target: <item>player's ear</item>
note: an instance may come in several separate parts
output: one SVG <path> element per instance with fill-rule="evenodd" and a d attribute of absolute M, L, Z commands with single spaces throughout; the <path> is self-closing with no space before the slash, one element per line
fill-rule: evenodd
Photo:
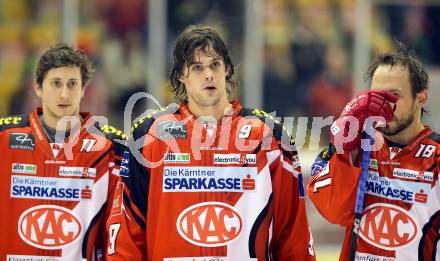
<path fill-rule="evenodd" d="M 426 104 L 427 100 L 427 90 L 425 90 L 427 89 L 423 90 L 417 93 L 416 96 L 415 101 L 416 99 L 416 105 L 420 107 L 422 107 Z"/>
<path fill-rule="evenodd" d="M 32 85 L 35 92 L 38 97 L 41 98 L 42 96 L 42 86 L 39 85 L 36 80 L 34 80 Z"/>

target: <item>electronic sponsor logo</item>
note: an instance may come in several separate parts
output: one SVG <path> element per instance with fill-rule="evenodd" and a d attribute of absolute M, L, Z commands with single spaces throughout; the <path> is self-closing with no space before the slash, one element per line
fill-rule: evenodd
<path fill-rule="evenodd" d="M 157 135 L 158 139 L 162 139 L 161 140 L 174 138 L 175 139 L 186 139 L 187 137 L 187 128 L 185 124 L 181 122 L 174 120 L 170 120 L 166 121 L 158 122 L 157 127 Z"/>
<path fill-rule="evenodd" d="M 89 179 L 80 179 L 58 178 L 35 177 L 31 176 L 25 176 L 11 175 L 11 185 L 10 198 L 41 199 L 71 201 L 77 201 L 91 199 L 92 196 L 93 180 Z"/>
<path fill-rule="evenodd" d="M 12 168 L 11 172 L 17 174 L 36 174 L 37 170 L 37 166 L 33 164 L 26 164 L 16 163 L 12 163 Z"/>
<path fill-rule="evenodd" d="M 22 255 L 7 255 L 6 258 L 7 261 L 61 261 L 63 260 L 59 257 L 47 256 L 40 256 Z"/>
<path fill-rule="evenodd" d="M 367 207 L 361 219 L 359 234 L 362 239 L 371 244 L 377 247 L 388 250 L 395 250 L 399 248 L 404 247 L 414 242 L 416 238 L 419 229 L 414 217 L 407 211 L 399 206 L 381 203 L 377 203 Z"/>
<path fill-rule="evenodd" d="M 166 257 L 162 260 L 165 261 L 233 261 L 237 259 L 223 256 L 195 256 L 193 257 Z M 240 259 L 240 261 L 256 261 L 259 259 L 255 258 L 248 258 L 244 259 Z"/>
<path fill-rule="evenodd" d="M 164 163 L 169 164 L 179 164 L 177 163 L 189 164 L 190 162 L 190 154 L 188 153 L 166 153 L 164 157 Z"/>
<path fill-rule="evenodd" d="M 370 159 L 369 164 L 369 168 L 376 170 L 378 170 L 378 161 L 375 159 Z"/>
<path fill-rule="evenodd" d="M 28 209 L 21 214 L 18 223 L 18 233 L 23 241 L 32 246 L 43 249 L 59 249 L 62 247 L 66 247 L 78 239 L 81 232 L 81 223 L 74 213 L 69 209 L 60 206 L 52 205 L 40 205 Z"/>
<path fill-rule="evenodd" d="M 163 192 L 215 192 L 247 192 L 256 191 L 256 187 L 257 167 L 208 167 L 201 166 L 197 167 L 164 167 L 163 178 Z"/>
<path fill-rule="evenodd" d="M 82 167 L 81 167 L 61 166 L 59 169 L 59 176 L 68 177 L 96 177 L 96 168 Z"/>
<path fill-rule="evenodd" d="M 243 223 L 242 218 L 239 213 L 234 207 L 222 202 L 204 202 L 189 207 L 182 211 L 177 220 L 176 224 L 179 235 L 187 241 L 195 245 L 205 247 L 215 247 L 228 245 L 238 237 L 242 229 Z"/>
<path fill-rule="evenodd" d="M 214 154 L 214 164 L 242 164 L 240 165 L 247 164 L 256 164 L 256 154 Z"/>
<path fill-rule="evenodd" d="M 388 257 L 380 256 L 364 253 L 356 252 L 356 256 L 355 260 L 358 261 L 395 261 L 396 259 L 392 257 Z"/>
<path fill-rule="evenodd" d="M 366 193 L 372 195 L 393 200 L 400 200 L 407 203 L 427 203 L 428 195 L 427 193 L 430 192 L 431 188 L 430 184 L 418 182 L 409 181 L 405 181 L 398 179 L 391 179 L 386 177 L 382 177 L 376 172 L 371 172 L 371 171 L 367 174 L 366 189 Z"/>
<path fill-rule="evenodd" d="M 404 178 L 415 180 L 432 181 L 434 176 L 433 172 L 425 171 L 418 171 L 407 169 L 398 168 L 394 168 L 393 172 L 393 176 L 395 177 Z"/>
<path fill-rule="evenodd" d="M 33 135 L 29 133 L 10 133 L 9 140 L 9 148 L 12 149 L 30 150 L 34 150 L 35 146 L 35 139 Z"/>

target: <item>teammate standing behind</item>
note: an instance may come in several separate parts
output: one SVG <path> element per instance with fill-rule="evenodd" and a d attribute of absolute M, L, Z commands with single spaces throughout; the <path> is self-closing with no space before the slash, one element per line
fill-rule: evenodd
<path fill-rule="evenodd" d="M 80 112 L 80 104 L 87 84 L 92 76 L 91 64 L 87 56 L 80 50 L 76 50 L 64 44 L 58 44 L 44 53 L 39 60 L 36 71 L 35 93 L 41 100 L 42 108 L 37 108 L 30 114 L 5 117 L 0 119 L 0 152 L 2 159 L 0 163 L 0 204 L 2 213 L 0 217 L 0 260 L 102 260 L 105 243 L 105 221 L 110 209 L 107 207 L 108 195 L 112 195 L 117 181 L 117 176 L 113 174 L 118 172 L 121 158 L 122 147 L 109 138 L 117 138 L 117 131 L 109 126 L 99 127 L 91 118 L 91 114 Z M 67 125 L 62 124 L 64 115 L 76 120 Z M 66 135 L 60 139 L 56 139 L 56 132 Z"/>
<path fill-rule="evenodd" d="M 383 116 L 387 121 L 387 125 L 382 130 L 385 141 L 380 149 L 371 153 L 365 188 L 365 208 L 361 219 L 356 253 L 358 260 L 439 260 L 440 252 L 437 248 L 440 224 L 439 150 L 440 136 L 422 123 L 423 107 L 426 103 L 428 95 L 428 76 L 422 65 L 403 44 L 397 42 L 396 51 L 380 54 L 371 65 L 366 75 L 371 81 L 371 90 L 357 96 L 348 104 L 343 113 L 358 118 L 360 127 L 367 116 Z M 308 188 L 308 194 L 322 215 L 332 223 L 347 227 L 340 260 L 348 260 L 357 186 L 361 170 L 358 163 L 360 158 L 360 132 L 352 142 L 344 144 L 345 153 L 341 154 L 335 153 L 335 148 L 332 144 L 319 155 L 312 167 L 312 178 Z M 335 131 L 332 139 L 335 144 L 340 143 L 342 132 Z M 345 130 L 339 118 L 333 126 L 333 130 Z"/>
<path fill-rule="evenodd" d="M 225 44 L 216 31 L 209 26 L 188 26 L 179 36 L 174 51 L 174 63 L 170 79 L 176 98 L 181 102 L 180 106 L 171 106 L 134 124 L 134 139 L 144 146 L 138 151 L 131 151 L 128 176 L 122 177 L 121 189 L 115 197 L 113 213 L 108 222 L 109 240 L 107 251 L 109 260 L 205 260 L 213 258 L 217 260 L 315 260 L 305 211 L 301 172 L 296 151 L 283 149 L 290 145 L 290 138 L 284 134 L 288 144 L 281 143 L 282 131 L 281 125 L 276 123 L 271 127 L 265 113 L 259 110 L 243 109 L 238 101 L 232 100 L 231 95 L 235 90 L 234 69 Z M 141 152 L 140 158 L 135 155 Z"/>

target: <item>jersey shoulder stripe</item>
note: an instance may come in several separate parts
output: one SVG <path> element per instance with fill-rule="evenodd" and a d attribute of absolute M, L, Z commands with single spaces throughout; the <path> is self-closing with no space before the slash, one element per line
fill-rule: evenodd
<path fill-rule="evenodd" d="M 440 144 L 440 134 L 436 133 L 437 132 L 433 132 L 427 137 L 434 141 L 438 144 Z"/>
<path fill-rule="evenodd" d="M 0 131 L 3 131 L 7 129 L 15 128 L 19 128 L 26 127 L 30 126 L 29 115 L 30 114 L 24 114 L 20 115 L 16 115 L 0 118 Z"/>
<path fill-rule="evenodd" d="M 139 138 L 144 136 L 150 129 L 156 119 L 164 115 L 171 114 L 180 114 L 179 107 L 177 104 L 172 104 L 172 105 L 155 110 L 150 113 L 144 117 L 134 122 L 131 129 L 132 131 L 132 137 L 136 140 Z"/>

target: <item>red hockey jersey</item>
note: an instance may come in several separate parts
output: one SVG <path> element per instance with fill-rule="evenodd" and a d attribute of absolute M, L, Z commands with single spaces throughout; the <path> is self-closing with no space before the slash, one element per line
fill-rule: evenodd
<path fill-rule="evenodd" d="M 411 143 L 403 147 L 386 142 L 379 151 L 372 152 L 366 179 L 365 193 L 365 208 L 361 219 L 357 247 L 357 260 L 376 260 L 380 261 L 391 260 L 440 260 L 440 252 L 437 247 L 440 236 L 440 195 L 439 176 L 440 136 L 426 127 Z M 323 216 L 331 222 L 347 227 L 340 260 L 348 260 L 356 194 L 359 177 L 361 170 L 350 163 L 348 154 L 334 154 L 332 147 L 321 152 L 312 167 L 312 178 L 308 186 L 308 195 Z"/>
<path fill-rule="evenodd" d="M 63 144 L 49 143 L 46 137 L 39 120 L 41 108 L 28 115 L 13 116 L 0 119 L 0 152 L 1 156 L 0 195 L 1 214 L 0 219 L 0 260 L 90 260 L 103 259 L 106 236 L 104 222 L 110 209 L 107 205 L 108 195 L 112 195 L 117 182 L 122 149 L 121 145 L 110 139 L 119 138 L 115 129 L 109 126 L 97 128 L 91 119 L 91 114 L 81 113 L 84 119 L 80 128 L 69 135 L 78 139 L 69 141 L 69 137 Z M 106 134 L 102 134 L 99 129 Z"/>
<path fill-rule="evenodd" d="M 141 148 L 137 151 L 132 147 L 128 165 L 129 172 L 122 175 L 113 204 L 112 214 L 108 221 L 109 244 L 107 250 L 108 260 L 262 260 L 315 260 L 305 209 L 303 184 L 297 153 L 286 134 L 286 144 L 281 144 L 282 130 L 279 124 L 272 125 L 264 122 L 266 113 L 256 110 L 242 109 L 238 102 L 233 102 L 233 111 L 214 123 L 195 118 L 185 105 L 168 108 L 134 124 L 134 139 Z M 289 144 L 294 150 L 284 149 Z"/>

